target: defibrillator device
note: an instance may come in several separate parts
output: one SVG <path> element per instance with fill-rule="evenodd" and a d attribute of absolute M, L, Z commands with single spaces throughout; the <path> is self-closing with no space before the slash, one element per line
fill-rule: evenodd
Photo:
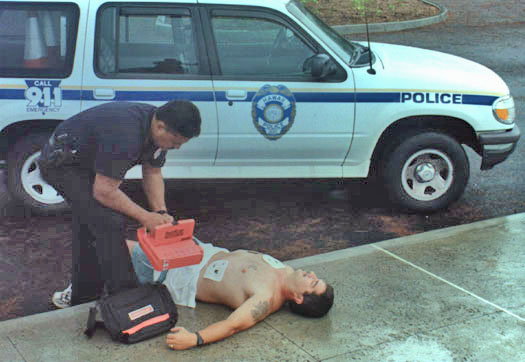
<path fill-rule="evenodd" d="M 140 245 L 155 270 L 160 271 L 201 263 L 203 256 L 203 248 L 193 240 L 193 235 L 195 223 L 194 219 L 179 220 L 173 224 L 166 224 L 158 226 L 153 230 L 149 231 L 144 227 L 138 229 L 137 234 Z"/>

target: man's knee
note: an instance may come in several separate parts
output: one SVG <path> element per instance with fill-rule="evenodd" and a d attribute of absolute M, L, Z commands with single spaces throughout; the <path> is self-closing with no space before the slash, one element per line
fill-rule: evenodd
<path fill-rule="evenodd" d="M 108 233 L 122 233 L 124 236 L 125 228 L 125 219 L 124 215 L 102 205 L 95 200 L 93 200 L 93 207 L 90 208 L 89 215 L 89 225 L 92 232 L 96 235 L 101 232 Z"/>

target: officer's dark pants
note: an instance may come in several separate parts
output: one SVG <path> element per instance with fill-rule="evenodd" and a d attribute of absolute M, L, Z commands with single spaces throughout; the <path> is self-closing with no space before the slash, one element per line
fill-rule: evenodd
<path fill-rule="evenodd" d="M 95 299 L 103 293 L 105 283 L 108 292 L 113 293 L 119 290 L 137 286 L 137 280 L 132 265 L 128 249 L 125 242 L 125 220 L 123 215 L 103 205 L 93 198 L 93 186 L 95 175 L 92 171 L 86 170 L 73 166 L 62 166 L 57 168 L 41 169 L 42 176 L 50 184 L 67 200 L 72 209 L 72 230 L 73 234 L 72 247 L 73 260 L 72 269 L 72 306 Z"/>

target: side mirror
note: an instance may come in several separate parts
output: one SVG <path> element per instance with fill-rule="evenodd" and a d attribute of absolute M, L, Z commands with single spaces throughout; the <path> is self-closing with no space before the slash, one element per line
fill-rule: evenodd
<path fill-rule="evenodd" d="M 335 74 L 337 70 L 337 66 L 330 57 L 326 54 L 316 54 L 311 58 L 311 73 L 313 77 L 318 79 L 322 79 L 328 76 Z"/>

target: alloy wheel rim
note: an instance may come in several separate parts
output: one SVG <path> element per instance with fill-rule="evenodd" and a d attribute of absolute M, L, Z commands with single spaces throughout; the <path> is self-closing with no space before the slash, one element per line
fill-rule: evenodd
<path fill-rule="evenodd" d="M 40 155 L 40 151 L 29 157 L 24 163 L 21 172 L 21 180 L 23 188 L 31 197 L 39 202 L 46 204 L 58 204 L 64 202 L 64 200 L 53 187 L 43 180 L 37 160 Z"/>

